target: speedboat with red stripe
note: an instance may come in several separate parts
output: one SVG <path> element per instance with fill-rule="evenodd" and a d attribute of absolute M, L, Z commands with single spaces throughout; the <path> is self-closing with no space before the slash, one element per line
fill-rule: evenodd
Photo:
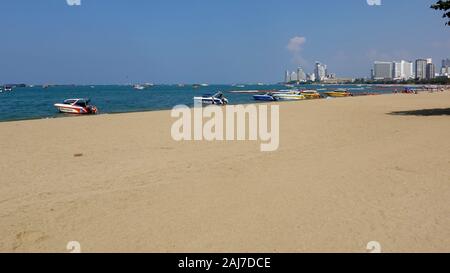
<path fill-rule="evenodd" d="M 83 99 L 79 98 L 81 99 L 67 99 L 62 103 L 58 103 L 53 105 L 62 113 L 79 114 L 97 114 L 98 110 L 96 106 L 90 104 L 90 100 L 88 99 Z"/>

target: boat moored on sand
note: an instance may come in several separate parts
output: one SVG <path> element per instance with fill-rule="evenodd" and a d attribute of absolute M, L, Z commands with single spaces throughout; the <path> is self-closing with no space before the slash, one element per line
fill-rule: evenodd
<path fill-rule="evenodd" d="M 345 89 L 338 89 L 334 91 L 325 92 L 323 93 L 329 97 L 347 97 L 352 96 L 352 93 L 349 92 Z"/>
<path fill-rule="evenodd" d="M 321 98 L 321 96 L 319 92 L 315 90 L 303 90 L 305 91 L 301 91 L 301 94 L 307 98 L 305 99 L 317 99 Z"/>
<path fill-rule="evenodd" d="M 62 113 L 79 114 L 97 114 L 98 110 L 96 106 L 90 104 L 90 100 L 88 99 L 68 99 L 63 102 L 64 103 L 58 103 L 53 105 Z"/>
<path fill-rule="evenodd" d="M 218 92 L 212 95 L 208 94 L 204 95 L 201 97 L 194 97 L 194 102 L 199 102 L 203 104 L 210 105 L 224 105 L 228 104 L 228 99 L 226 98 L 225 97 L 222 92 Z"/>
<path fill-rule="evenodd" d="M 273 95 L 277 100 L 305 100 L 306 98 L 305 96 L 300 93 L 302 92 L 296 91 L 292 91 L 290 92 L 283 92 L 277 93 Z"/>
<path fill-rule="evenodd" d="M 253 96 L 254 100 L 261 101 L 276 101 L 278 100 L 274 95 L 273 93 L 268 93 L 264 94 L 260 94 L 256 95 Z"/>

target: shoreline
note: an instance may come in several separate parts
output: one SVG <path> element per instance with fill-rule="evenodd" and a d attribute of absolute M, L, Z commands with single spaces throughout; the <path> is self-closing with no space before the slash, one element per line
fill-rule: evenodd
<path fill-rule="evenodd" d="M 2 123 L 17 122 L 25 121 L 42 120 L 48 120 L 66 118 L 78 118 L 82 116 L 66 114 L 66 115 L 59 113 L 55 112 L 55 116 L 41 117 L 22 118 L 12 119 L 8 119 L 0 120 L 0 124 Z M 157 109 L 141 110 L 133 111 L 135 110 L 128 111 L 110 112 L 98 114 L 94 116 L 110 115 L 114 115 L 132 113 L 158 112 L 165 111 L 169 111 L 173 108 L 166 108 L 162 109 Z M 348 98 L 366 96 L 370 96 L 389 95 L 402 94 L 393 92 L 391 93 L 367 94 L 357 95 L 350 97 L 346 97 Z M 231 105 L 242 105 L 255 104 L 257 105 L 263 103 L 269 103 L 267 102 L 261 102 L 254 101 L 246 103 L 230 104 Z M 446 92 L 450 91 L 450 86 L 443 89 L 443 91 L 440 90 L 432 92 Z M 420 93 L 426 93 L 430 92 L 430 90 L 416 90 Z M 277 102 L 271 102 L 274 103 L 288 103 L 291 101 L 279 101 Z M 401 87 L 410 86 L 414 86 L 412 85 L 397 85 Z M 309 101 L 311 100 L 302 100 L 296 102 L 302 102 Z M 316 100 L 322 100 L 328 98 L 321 98 L 319 99 L 313 99 Z M 344 98 L 331 98 L 334 99 L 346 99 Z M 86 115 L 82 117 L 93 116 L 91 115 Z M 385 85 L 388 86 L 398 86 L 396 85 Z M 332 83 L 327 85 L 333 85 Z M 422 84 L 418 86 L 423 86 Z M 408 95 L 407 93 L 403 95 Z"/>

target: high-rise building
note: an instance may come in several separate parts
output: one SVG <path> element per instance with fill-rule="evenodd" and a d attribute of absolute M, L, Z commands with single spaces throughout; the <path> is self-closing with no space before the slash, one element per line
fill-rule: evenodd
<path fill-rule="evenodd" d="M 450 74 L 450 59 L 448 58 L 443 60 L 442 59 L 442 64 L 441 71 L 440 75 L 443 76 L 448 76 L 449 78 Z"/>
<path fill-rule="evenodd" d="M 314 73 L 310 73 L 312 74 L 307 74 L 307 80 L 312 81 L 312 82 L 316 81 L 316 77 Z"/>
<path fill-rule="evenodd" d="M 432 63 L 428 63 L 426 67 L 426 79 L 429 80 L 434 79 L 436 74 L 436 69 L 434 64 Z"/>
<path fill-rule="evenodd" d="M 287 69 L 285 72 L 285 78 L 284 82 L 286 83 L 290 82 L 290 73 Z"/>
<path fill-rule="evenodd" d="M 326 78 L 327 74 L 327 66 L 324 64 L 319 63 L 321 62 L 316 62 L 315 67 L 314 73 L 315 75 L 315 80 L 318 81 L 322 81 Z"/>
<path fill-rule="evenodd" d="M 426 79 L 427 69 L 427 64 L 429 64 L 427 59 L 417 59 L 415 65 L 415 69 L 416 73 L 415 78 L 421 80 Z"/>
<path fill-rule="evenodd" d="M 415 77 L 414 70 L 414 66 L 412 62 L 406 61 L 402 61 L 403 73 L 403 79 L 407 80 L 409 79 L 413 79 Z"/>
<path fill-rule="evenodd" d="M 399 80 L 404 78 L 403 75 L 403 66 L 402 62 L 393 62 L 393 66 L 392 69 L 393 73 L 392 74 L 392 78 L 395 80 Z"/>
<path fill-rule="evenodd" d="M 297 82 L 298 81 L 297 74 L 296 72 L 292 72 L 290 76 L 290 82 Z"/>
<path fill-rule="evenodd" d="M 442 61 L 442 67 L 450 67 L 450 59 L 448 58 L 443 60 Z"/>
<path fill-rule="evenodd" d="M 412 62 L 410 62 L 402 60 L 403 61 L 397 62 L 393 62 L 393 79 L 398 80 L 407 80 L 413 78 L 414 78 L 413 71 L 413 66 Z"/>
<path fill-rule="evenodd" d="M 392 79 L 393 77 L 393 62 L 388 62 L 376 61 L 374 62 L 373 75 L 373 79 L 376 80 L 383 80 Z"/>
<path fill-rule="evenodd" d="M 300 66 L 297 70 L 297 80 L 300 82 L 305 82 L 307 79 L 306 74 L 302 68 Z"/>

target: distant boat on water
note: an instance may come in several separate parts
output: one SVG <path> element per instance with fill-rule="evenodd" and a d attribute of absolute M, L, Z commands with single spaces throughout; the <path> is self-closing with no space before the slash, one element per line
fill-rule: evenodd
<path fill-rule="evenodd" d="M 133 85 L 133 88 L 140 91 L 145 89 L 146 87 L 142 85 L 138 84 L 134 84 L 136 85 Z"/>
<path fill-rule="evenodd" d="M 210 85 L 205 83 L 204 83 L 202 84 L 193 84 L 192 87 L 194 88 L 207 87 Z"/>
<path fill-rule="evenodd" d="M 9 85 L 5 86 L 4 85 L 3 90 L 5 92 L 11 92 L 13 90 L 12 86 L 7 86 Z"/>

